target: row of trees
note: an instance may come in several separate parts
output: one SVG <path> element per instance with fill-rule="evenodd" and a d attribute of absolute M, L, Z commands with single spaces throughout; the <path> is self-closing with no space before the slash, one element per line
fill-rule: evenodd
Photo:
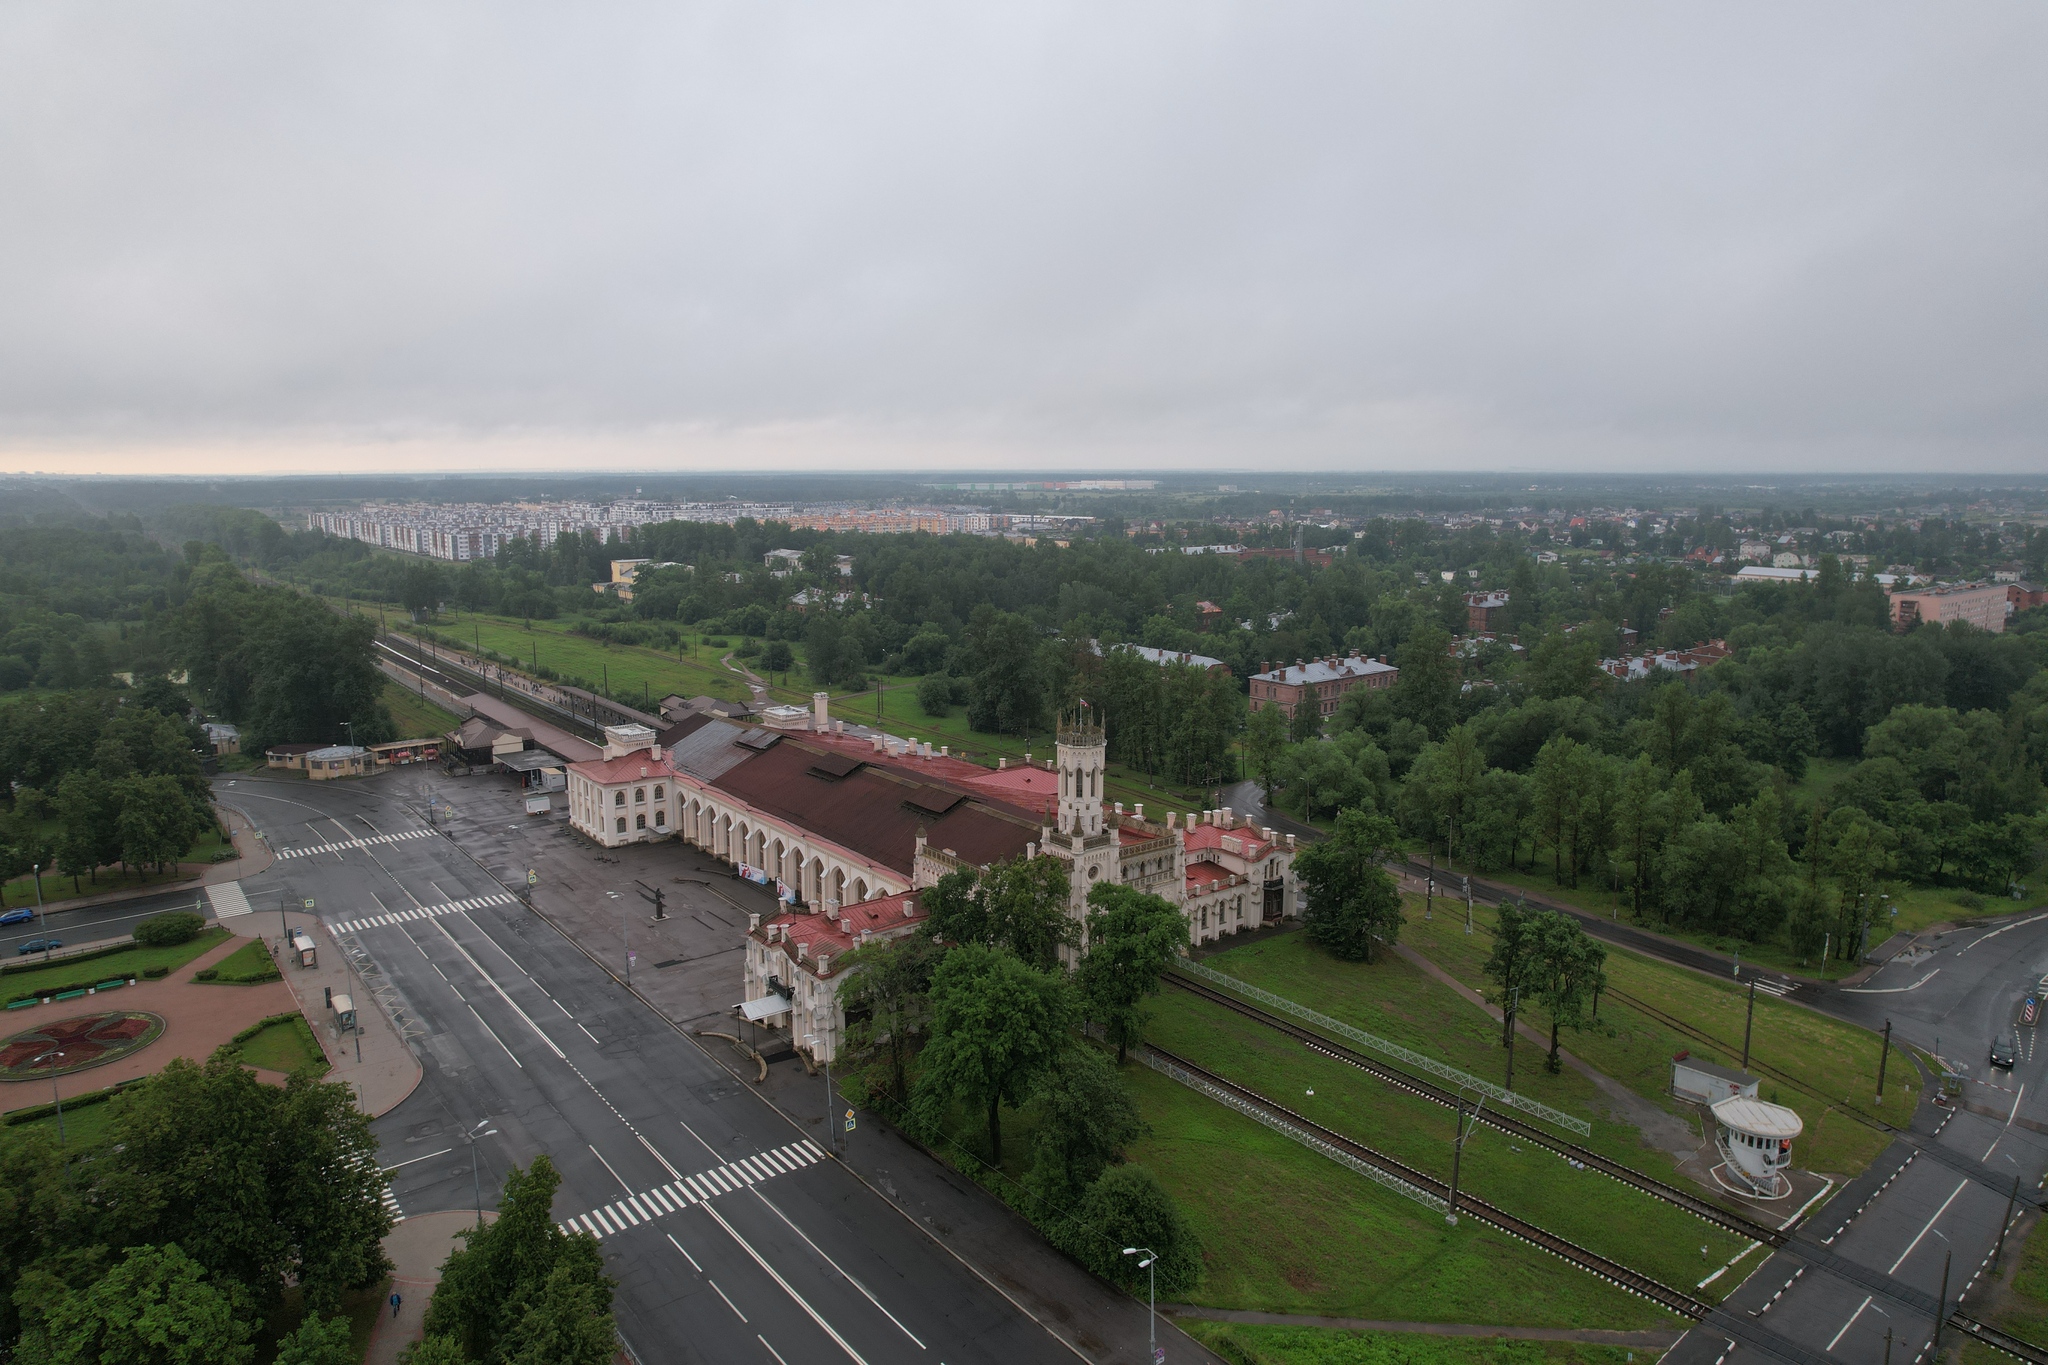
<path fill-rule="evenodd" d="M 1080 1025 L 1091 1022 L 1117 1051 L 1118 1065 L 1142 1031 L 1145 1000 L 1187 940 L 1185 917 L 1165 900 L 1107 883 L 1090 891 L 1085 929 L 1068 912 L 1068 868 L 1056 859 L 1041 857 L 949 874 L 922 896 L 930 918 L 921 934 L 859 948 L 846 962 L 849 1042 L 869 1060 L 872 1101 L 895 1110 L 929 1140 L 943 1141 L 962 1119 L 982 1127 L 990 1168 L 1004 1167 L 1003 1113 L 1028 1107 L 1036 1119 L 1031 1160 L 1014 1199 L 1055 1244 L 1104 1277 L 1130 1286 L 1136 1273 L 1120 1248 L 1145 1244 L 1159 1252 L 1159 1289 L 1176 1293 L 1193 1285 L 1200 1272 L 1200 1244 L 1170 1197 L 1146 1170 L 1124 1162 L 1124 1150 L 1145 1131 L 1114 1064 L 1084 1038 Z M 1061 963 L 1079 953 L 1071 971 Z"/>

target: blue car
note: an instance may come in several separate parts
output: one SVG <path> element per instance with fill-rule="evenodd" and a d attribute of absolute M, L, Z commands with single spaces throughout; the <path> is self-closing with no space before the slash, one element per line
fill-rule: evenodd
<path fill-rule="evenodd" d="M 33 940 L 23 943 L 18 949 L 18 955 L 26 955 L 54 950 L 63 947 L 63 940 L 54 938 Z"/>
<path fill-rule="evenodd" d="M 5 926 L 32 922 L 35 916 L 35 911 L 31 908 L 20 908 L 0 915 L 0 926 Z"/>

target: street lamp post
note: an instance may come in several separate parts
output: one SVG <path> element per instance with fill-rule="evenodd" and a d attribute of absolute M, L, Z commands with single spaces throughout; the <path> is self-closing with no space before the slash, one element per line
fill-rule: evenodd
<path fill-rule="evenodd" d="M 32 867 L 37 899 L 37 922 L 41 928 L 47 930 L 47 922 L 40 882 L 40 864 L 36 864 Z"/>
<path fill-rule="evenodd" d="M 1139 1267 L 1148 1269 L 1148 1342 L 1149 1358 L 1156 1365 L 1163 1358 L 1156 1344 L 1156 1268 L 1157 1254 L 1149 1248 L 1132 1247 L 1123 1249 L 1122 1254 L 1128 1256 L 1141 1254 L 1146 1258 L 1138 1262 Z"/>
<path fill-rule="evenodd" d="M 836 1097 L 831 1081 L 830 1056 L 821 1043 L 818 1034 L 810 1033 L 805 1035 L 806 1041 L 811 1044 L 814 1056 L 818 1056 L 822 1062 L 826 1093 L 824 1117 L 828 1139 L 834 1153 L 840 1150 L 838 1131 L 835 1124 Z"/>
<path fill-rule="evenodd" d="M 58 1085 L 58 1076 L 52 1074 L 53 1098 L 59 1131 L 60 1149 L 65 1145 L 65 1134 L 61 1104 L 61 1095 Z M 37 1057 L 28 1065 L 32 1068 L 51 1058 L 61 1060 L 67 1055 L 64 1051 L 53 1049 Z"/>
<path fill-rule="evenodd" d="M 480 1177 L 476 1147 L 478 1142 L 483 1138 L 496 1135 L 497 1131 L 494 1127 L 479 1133 L 490 1120 L 485 1118 L 463 1135 L 472 1157 L 473 1188 L 478 1228 L 482 1227 L 481 1210 Z"/>

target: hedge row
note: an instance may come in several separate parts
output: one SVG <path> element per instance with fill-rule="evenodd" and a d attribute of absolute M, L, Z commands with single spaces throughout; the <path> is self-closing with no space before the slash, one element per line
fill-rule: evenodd
<path fill-rule="evenodd" d="M 230 1040 L 230 1044 L 239 1044 L 248 1040 L 265 1029 L 275 1024 L 284 1023 L 300 1017 L 299 1012 L 295 1010 L 278 1014 L 264 1018 L 238 1032 Z"/>
<path fill-rule="evenodd" d="M 131 939 L 115 943 L 87 952 L 68 955 L 60 960 L 65 963 L 83 962 L 120 952 L 129 951 L 136 946 Z M 38 958 L 0 965 L 0 976 L 42 969 L 47 965 Z"/>
<path fill-rule="evenodd" d="M 59 986 L 18 993 L 1 1002 L 10 1005 L 20 1001 L 51 998 L 56 995 L 76 990 L 83 990 L 96 987 L 107 981 L 118 979 L 125 983 L 129 979 L 125 975 L 119 978 L 100 977 L 88 978 Z"/>
<path fill-rule="evenodd" d="M 64 1108 L 68 1110 L 80 1108 L 104 1102 L 128 1087 L 138 1084 L 150 1078 L 139 1077 L 98 1090 L 86 1092 L 64 1102 Z M 57 1111 L 54 1103 L 8 1112 L 1 1121 L 7 1126 L 15 1126 L 54 1116 Z"/>

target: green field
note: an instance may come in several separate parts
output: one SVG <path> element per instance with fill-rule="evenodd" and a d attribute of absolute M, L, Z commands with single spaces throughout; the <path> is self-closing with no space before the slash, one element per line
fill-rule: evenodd
<path fill-rule="evenodd" d="M 438 704 L 404 687 L 395 681 L 386 680 L 381 699 L 391 714 L 400 738 L 409 739 L 439 737 L 458 727 L 462 720 Z"/>
<path fill-rule="evenodd" d="M 1362 1332 L 1298 1326 L 1220 1323 L 1178 1317 L 1176 1325 L 1234 1365 L 1622 1365 L 1638 1357 L 1646 1362 L 1655 1356 L 1651 1351 L 1600 1345 L 1370 1331 Z"/>
<path fill-rule="evenodd" d="M 255 984 L 278 979 L 280 974 L 266 942 L 259 938 L 250 941 L 215 965 L 211 984 Z"/>
<path fill-rule="evenodd" d="M 237 1045 L 241 1061 L 250 1066 L 288 1074 L 304 1067 L 311 1067 L 316 1074 L 324 1075 L 331 1066 L 302 1015 L 294 1015 L 287 1019 L 268 1024 L 255 1034 Z"/>
<path fill-rule="evenodd" d="M 111 1130 L 117 1100 L 108 1100 L 75 1109 L 66 1106 L 63 1117 L 63 1145 L 67 1151 L 82 1152 L 104 1141 Z M 59 1124 L 54 1114 L 21 1124 L 0 1126 L 0 1143 L 23 1142 L 34 1136 L 46 1138 L 54 1147 L 59 1142 Z M 50 1103 L 49 1095 L 45 1093 L 40 1103 Z M 32 1107 L 29 1103 L 16 1107 Z"/>
<path fill-rule="evenodd" d="M 1892 1049 L 1887 1107 L 1873 1104 L 1881 1041 L 1877 1035 L 1761 993 L 1756 996 L 1752 1057 L 1808 1087 L 1802 1090 L 1762 1072 L 1761 1097 L 1799 1111 L 1806 1131 L 1795 1147 L 1796 1163 L 1806 1169 L 1848 1176 L 1861 1172 L 1890 1139 L 1842 1109 L 1843 1102 L 1903 1125 L 1918 1097 L 1911 1060 L 1900 1046 Z M 1608 1076 L 1673 1112 L 1688 1112 L 1663 1093 L 1670 1083 L 1670 1060 L 1679 1050 L 1732 1067 L 1739 1063 L 1747 994 L 1726 983 L 1609 946 L 1606 971 L 1613 989 L 1600 1004 L 1601 1027 L 1565 1036 L 1565 1047 Z M 1411 909 L 1401 937 L 1466 985 L 1487 990 L 1481 967 L 1490 945 L 1493 911 L 1479 906 L 1474 917 L 1482 932 L 1464 934 L 1462 913 L 1426 923 Z M 1674 1030 L 1619 997 L 1624 994 L 1711 1036 L 1714 1044 Z M 1524 1012 L 1531 1026 L 1547 1027 L 1539 1011 Z M 1334 1016 L 1347 1017 L 1341 1009 L 1321 1007 Z"/>
<path fill-rule="evenodd" d="M 139 977 L 148 968 L 165 967 L 175 970 L 220 945 L 228 936 L 227 930 L 215 927 L 204 930 L 185 944 L 160 947 L 137 946 L 103 956 L 77 962 L 56 961 L 48 966 L 22 970 L 17 964 L 0 976 L 0 999 L 12 999 L 35 992 L 59 988 L 75 981 L 95 982 L 129 976 Z"/>
<path fill-rule="evenodd" d="M 1450 1229 L 1438 1213 L 1389 1193 L 1354 1172 L 1161 1075 L 1133 1064 L 1125 1073 L 1151 1134 L 1134 1145 L 1129 1157 L 1152 1171 L 1178 1201 L 1204 1242 L 1204 1279 L 1190 1299 L 1214 1307 L 1408 1321 L 1643 1329 L 1671 1321 L 1652 1305 L 1469 1218 Z"/>
<path fill-rule="evenodd" d="M 2048 1238 L 2041 1235 L 2041 1219 L 2023 1220 L 2008 1241 L 2002 1256 L 1996 1306 L 1988 1318 L 1992 1325 L 2036 1344 L 2048 1343 Z M 1966 1341 L 1961 1359 L 1968 1365 L 1992 1365 L 2012 1359 L 1986 1346 Z M 1983 1314 L 1983 1305 L 1980 1301 L 1972 1312 Z"/>

